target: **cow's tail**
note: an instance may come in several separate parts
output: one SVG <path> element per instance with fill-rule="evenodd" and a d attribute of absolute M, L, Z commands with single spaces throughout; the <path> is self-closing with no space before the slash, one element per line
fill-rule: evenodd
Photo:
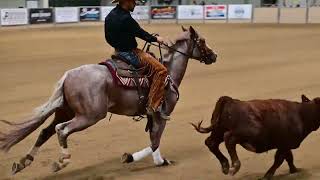
<path fill-rule="evenodd" d="M 191 124 L 195 129 L 197 132 L 202 133 L 208 133 L 213 131 L 214 127 L 218 122 L 220 116 L 223 110 L 226 103 L 227 102 L 231 100 L 232 100 L 232 98 L 227 96 L 224 96 L 220 97 L 216 104 L 215 108 L 212 115 L 211 121 L 211 125 L 208 127 L 201 127 L 201 125 L 203 121 L 198 122 L 198 124 L 191 123 Z"/>
<path fill-rule="evenodd" d="M 52 95 L 46 103 L 39 107 L 35 109 L 34 115 L 30 118 L 21 123 L 13 123 L 8 121 L 2 120 L 0 120 L 0 121 L 13 127 L 13 130 L 12 130 L 7 133 L 1 133 L 0 131 L 0 150 L 4 151 L 6 152 L 10 150 L 10 148 L 21 141 L 34 131 L 43 124 L 46 120 L 48 118 L 55 112 L 57 108 L 62 107 L 64 102 L 63 87 L 64 82 L 67 76 L 67 72 L 66 72 L 63 77 L 59 80 L 56 86 Z"/>

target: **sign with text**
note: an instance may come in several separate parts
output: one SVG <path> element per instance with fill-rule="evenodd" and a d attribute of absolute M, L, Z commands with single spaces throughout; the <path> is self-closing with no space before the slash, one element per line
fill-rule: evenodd
<path fill-rule="evenodd" d="M 182 6 L 178 6 L 178 19 L 203 19 L 203 9 L 204 7 L 200 5 L 180 5 Z"/>
<path fill-rule="evenodd" d="M 176 6 L 151 6 L 151 19 L 175 19 L 176 17 L 177 10 Z"/>
<path fill-rule="evenodd" d="M 99 21 L 100 19 L 100 7 L 80 7 L 80 21 Z"/>
<path fill-rule="evenodd" d="M 134 10 L 131 14 L 132 17 L 137 20 L 145 20 L 149 19 L 149 7 L 147 6 L 136 6 Z"/>
<path fill-rule="evenodd" d="M 79 20 L 79 9 L 76 7 L 57 7 L 59 8 L 55 8 L 55 22 L 58 23 L 76 22 L 80 21 Z"/>
<path fill-rule="evenodd" d="M 231 19 L 251 19 L 252 15 L 252 5 L 250 4 L 231 4 L 233 5 L 229 5 L 228 14 L 228 18 Z"/>
<path fill-rule="evenodd" d="M 53 21 L 53 10 L 50 8 L 37 8 L 33 9 L 29 9 L 29 20 L 30 24 L 37 24 L 48 23 L 52 23 Z"/>
<path fill-rule="evenodd" d="M 205 19 L 226 19 L 227 11 L 227 5 L 206 5 L 205 8 L 204 12 L 205 16 Z"/>
<path fill-rule="evenodd" d="M 17 9 L 1 9 L 1 25 L 7 26 L 12 25 L 23 25 L 28 24 L 28 16 L 27 9 L 25 8 L 21 8 Z"/>

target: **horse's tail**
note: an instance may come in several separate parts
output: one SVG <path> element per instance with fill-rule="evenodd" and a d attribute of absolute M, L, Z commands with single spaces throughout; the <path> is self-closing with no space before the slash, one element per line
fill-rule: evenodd
<path fill-rule="evenodd" d="M 211 125 L 208 127 L 201 127 L 202 121 L 200 121 L 197 125 L 193 123 L 190 124 L 195 128 L 195 129 L 197 132 L 202 133 L 208 133 L 213 131 L 214 130 L 214 126 L 217 125 L 218 121 L 226 103 L 227 102 L 231 100 L 232 100 L 232 98 L 227 96 L 224 96 L 220 97 L 216 104 L 215 108 L 212 115 L 211 121 Z"/>
<path fill-rule="evenodd" d="M 63 88 L 64 82 L 67 76 L 68 72 L 66 72 L 56 85 L 56 86 L 52 95 L 46 103 L 36 108 L 34 112 L 34 115 L 30 118 L 21 123 L 12 123 L 4 120 L 0 120 L 0 121 L 13 127 L 15 128 L 6 134 L 0 132 L 0 150 L 4 151 L 6 152 L 10 150 L 10 148 L 21 141 L 30 134 L 34 131 L 45 122 L 45 120 L 51 116 L 56 110 L 57 108 L 62 107 L 64 103 L 64 99 Z"/>

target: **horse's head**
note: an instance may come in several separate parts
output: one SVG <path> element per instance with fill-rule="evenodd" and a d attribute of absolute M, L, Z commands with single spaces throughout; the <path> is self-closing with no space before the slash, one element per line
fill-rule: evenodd
<path fill-rule="evenodd" d="M 182 30 L 187 33 L 187 35 L 190 41 L 189 41 L 191 48 L 190 52 L 190 56 L 194 59 L 195 59 L 201 62 L 201 63 L 210 64 L 216 62 L 217 56 L 217 55 L 206 43 L 206 41 L 204 37 L 202 37 L 191 25 L 190 28 L 188 30 L 182 26 Z"/>

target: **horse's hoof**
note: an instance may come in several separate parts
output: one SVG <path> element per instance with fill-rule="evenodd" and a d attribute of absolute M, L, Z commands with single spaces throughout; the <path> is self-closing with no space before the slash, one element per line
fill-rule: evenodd
<path fill-rule="evenodd" d="M 132 163 L 134 160 L 132 155 L 128 153 L 124 153 L 121 158 L 121 162 L 124 163 Z"/>
<path fill-rule="evenodd" d="M 164 158 L 164 162 L 160 165 L 159 164 L 160 167 L 164 166 L 168 166 L 174 164 L 174 161 L 170 161 Z"/>
<path fill-rule="evenodd" d="M 51 168 L 52 172 L 57 172 L 61 170 L 62 169 L 59 164 L 60 163 L 55 162 L 53 163 Z"/>
<path fill-rule="evenodd" d="M 11 170 L 12 175 L 14 175 L 22 170 L 23 168 L 21 164 L 17 163 L 14 162 L 12 166 L 12 172 Z"/>

